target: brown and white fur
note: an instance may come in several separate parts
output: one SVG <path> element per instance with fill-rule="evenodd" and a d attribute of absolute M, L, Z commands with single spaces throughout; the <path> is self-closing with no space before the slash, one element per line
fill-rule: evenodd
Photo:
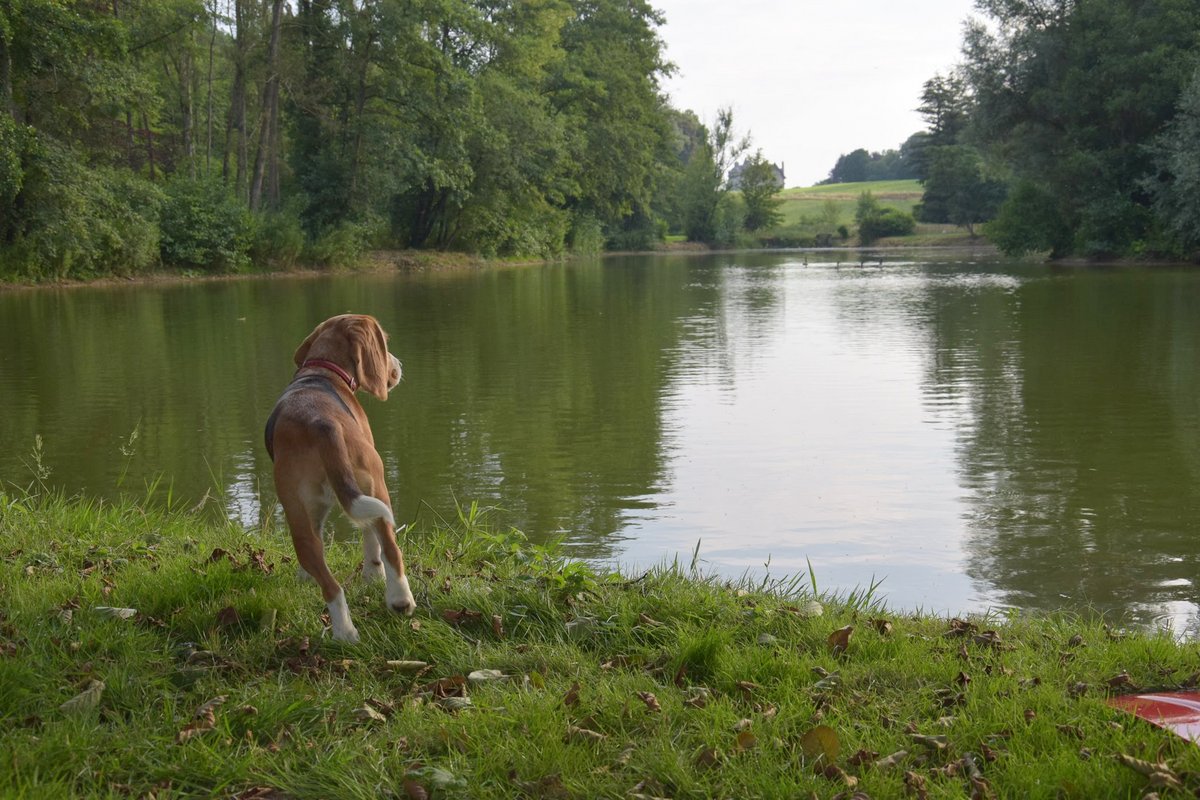
<path fill-rule="evenodd" d="M 354 394 L 359 387 L 383 401 L 401 379 L 400 361 L 387 350 L 387 337 L 376 319 L 366 315 L 339 315 L 322 322 L 301 344 L 294 354 L 297 373 L 275 406 L 266 426 L 266 446 L 273 460 L 276 490 L 286 518 L 301 571 L 317 581 L 328 609 L 334 639 L 356 643 L 360 636 L 350 617 L 343 589 L 326 565 L 321 529 L 335 501 L 363 532 L 362 579 L 370 581 L 386 579 L 385 600 L 389 609 L 411 615 L 415 609 L 402 555 L 395 538 L 395 524 L 382 461 L 375 447 L 367 416 Z"/>

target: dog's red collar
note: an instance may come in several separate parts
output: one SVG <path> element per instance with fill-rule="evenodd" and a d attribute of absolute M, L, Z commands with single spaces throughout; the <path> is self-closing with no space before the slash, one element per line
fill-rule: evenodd
<path fill-rule="evenodd" d="M 334 363 L 323 359 L 311 359 L 304 362 L 299 369 L 302 370 L 308 368 L 319 368 L 326 369 L 333 372 L 345 382 L 353 393 L 358 387 L 357 381 L 341 367 Z"/>

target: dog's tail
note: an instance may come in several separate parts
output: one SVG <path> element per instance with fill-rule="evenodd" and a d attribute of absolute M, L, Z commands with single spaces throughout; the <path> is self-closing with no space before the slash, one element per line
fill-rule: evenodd
<path fill-rule="evenodd" d="M 328 478 L 341 507 L 357 526 L 366 526 L 381 518 L 395 528 L 394 514 L 389 506 L 380 500 L 364 493 L 358 485 L 350 465 L 349 455 L 344 442 L 332 425 L 321 431 L 319 452 Z"/>

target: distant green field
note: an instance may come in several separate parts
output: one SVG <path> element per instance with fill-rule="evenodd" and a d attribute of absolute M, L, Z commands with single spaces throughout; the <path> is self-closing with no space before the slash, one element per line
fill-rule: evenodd
<path fill-rule="evenodd" d="M 882 205 L 892 206 L 911 213 L 913 206 L 920 201 L 923 189 L 917 180 L 895 180 L 887 181 L 823 185 L 811 187 L 786 189 L 778 196 L 785 201 L 780 209 L 784 216 L 781 228 L 790 228 L 796 226 L 807 232 L 816 233 L 823 229 L 835 229 L 839 224 L 854 228 L 854 216 L 858 198 L 863 192 L 870 191 Z M 828 222 L 832 218 L 837 220 L 831 227 Z"/>

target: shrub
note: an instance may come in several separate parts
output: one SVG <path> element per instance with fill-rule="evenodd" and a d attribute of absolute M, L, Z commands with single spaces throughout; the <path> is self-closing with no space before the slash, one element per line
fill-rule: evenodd
<path fill-rule="evenodd" d="M 53 140 L 27 131 L 20 139 L 20 179 L 9 205 L 20 204 L 21 214 L 8 222 L 4 229 L 5 271 L 9 276 L 39 279 L 85 278 L 101 274 L 125 274 L 151 268 L 158 260 L 158 234 L 157 221 L 162 195 L 154 185 L 119 170 L 86 167 L 75 152 Z"/>
<path fill-rule="evenodd" d="M 860 220 L 859 225 L 859 238 L 865 244 L 870 243 L 885 237 L 911 235 L 915 230 L 915 220 L 911 214 L 889 207 L 882 207 Z"/>
<path fill-rule="evenodd" d="M 248 211 L 229 191 L 219 179 L 195 179 L 176 177 L 168 184 L 161 217 L 161 251 L 164 262 L 174 266 L 195 268 L 213 272 L 242 270 L 249 265 L 248 252 L 251 244 L 252 220 Z"/>
<path fill-rule="evenodd" d="M 571 252 L 578 255 L 589 255 L 598 253 L 604 248 L 605 240 L 602 226 L 599 220 L 589 214 L 578 214 L 573 217 L 567 238 L 567 245 Z"/>
<path fill-rule="evenodd" d="M 1072 234 L 1057 206 L 1056 200 L 1051 192 L 1029 181 L 1022 181 L 1014 187 L 1000 209 L 995 219 L 985 225 L 984 233 L 1000 250 L 1009 255 L 1018 256 L 1028 253 L 1049 251 L 1052 257 L 1067 255 L 1072 249 Z"/>
<path fill-rule="evenodd" d="M 252 234 L 249 256 L 254 266 L 276 269 L 289 269 L 295 266 L 303 254 L 307 242 L 298 214 L 291 210 L 260 214 L 253 217 Z"/>
<path fill-rule="evenodd" d="M 881 238 L 889 236 L 902 236 L 912 234 L 915 230 L 915 221 L 911 214 L 893 208 L 880 205 L 871 192 L 863 192 L 858 199 L 855 218 L 858 225 L 859 236 L 861 244 L 869 244 Z"/>

